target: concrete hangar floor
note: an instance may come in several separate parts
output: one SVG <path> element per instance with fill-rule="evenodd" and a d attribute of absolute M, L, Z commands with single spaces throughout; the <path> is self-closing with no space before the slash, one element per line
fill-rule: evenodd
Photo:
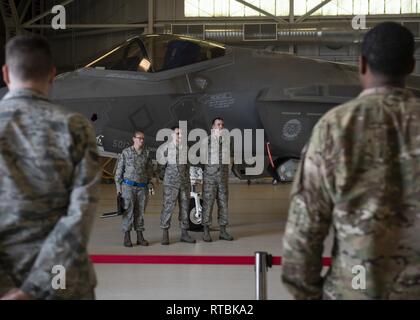
<path fill-rule="evenodd" d="M 175 209 L 170 230 L 170 246 L 161 245 L 160 213 L 162 206 L 162 185 L 155 185 L 156 194 L 150 197 L 145 216 L 145 237 L 150 243 L 149 247 L 137 246 L 126 248 L 122 245 L 121 217 L 101 218 L 102 213 L 115 211 L 116 205 L 115 187 L 111 184 L 101 184 L 100 189 L 100 200 L 89 248 L 98 278 L 97 299 L 179 300 L 255 300 L 255 278 L 253 256 L 256 251 L 264 251 L 277 257 L 282 255 L 282 240 L 287 214 L 291 184 L 279 184 L 274 186 L 269 182 L 248 185 L 244 183 L 230 183 L 229 205 L 230 223 L 229 231 L 236 239 L 231 242 L 219 240 L 217 231 L 212 232 L 213 243 L 205 243 L 202 239 L 202 232 L 190 232 L 191 236 L 197 240 L 196 244 L 180 243 L 180 231 L 178 221 L 178 208 Z M 267 273 L 268 290 L 267 297 L 274 300 L 291 298 L 280 280 L 282 266 L 274 265 Z M 213 227 L 218 229 L 216 207 L 213 216 Z M 133 244 L 136 239 L 135 233 L 132 232 Z"/>

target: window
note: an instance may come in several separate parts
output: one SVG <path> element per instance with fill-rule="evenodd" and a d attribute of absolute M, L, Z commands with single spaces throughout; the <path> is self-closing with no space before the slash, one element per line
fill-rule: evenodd
<path fill-rule="evenodd" d="M 352 15 L 353 13 L 353 1 L 351 0 L 338 0 L 337 3 L 336 8 L 337 6 L 337 14 L 340 15 Z"/>
<path fill-rule="evenodd" d="M 263 15 L 257 11 L 234 0 L 185 0 L 184 12 L 186 17 L 234 17 L 257 16 Z M 284 14 L 288 15 L 289 9 L 289 0 L 246 0 L 251 4 L 264 10 L 272 14 Z"/>
<path fill-rule="evenodd" d="M 151 63 L 151 68 L 153 72 L 158 72 L 173 69 L 192 64 L 220 57 L 225 55 L 225 47 L 214 43 L 192 39 L 184 37 L 172 35 L 162 35 L 160 36 L 146 36 L 143 40 L 146 49 Z"/>
<path fill-rule="evenodd" d="M 370 1 L 369 11 L 371 14 L 380 13 L 384 13 L 385 11 L 385 2 L 383 1 Z"/>
<path fill-rule="evenodd" d="M 224 46 L 212 42 L 202 41 L 174 35 L 152 35 L 142 38 L 136 38 L 110 51 L 86 66 L 88 67 L 105 70 L 135 71 L 142 72 L 157 72 L 176 68 L 224 56 L 226 50 Z"/>
<path fill-rule="evenodd" d="M 355 15 L 359 15 L 368 14 L 369 12 L 369 1 L 363 0 L 353 0 L 353 14 Z M 376 1 L 385 1 L 383 0 L 373 0 Z"/>
<path fill-rule="evenodd" d="M 368 14 L 372 15 L 381 14 L 411 14 L 420 13 L 420 0 L 333 0 L 312 14 L 315 15 L 324 15 L 328 16 L 341 15 L 347 15 Z M 263 14 L 234 0 L 184 0 L 185 6 L 185 17 L 247 17 L 264 16 Z M 265 11 L 278 16 L 288 16 L 290 11 L 289 0 L 245 0 L 252 4 L 260 8 Z M 303 15 L 324 1 L 322 0 L 294 0 L 294 13 L 297 17 Z"/>
<path fill-rule="evenodd" d="M 172 35 L 151 35 L 140 38 L 136 38 L 110 51 L 86 66 L 88 67 L 106 70 L 134 71 L 143 72 L 157 72 L 176 68 L 220 57 L 225 55 L 225 47 L 212 42 L 203 41 Z"/>
<path fill-rule="evenodd" d="M 288 16 L 290 11 L 290 2 L 288 1 L 276 1 L 276 15 L 279 16 Z"/>
<path fill-rule="evenodd" d="M 294 3 L 294 11 L 295 15 L 301 16 L 307 12 L 307 1 L 305 0 L 295 0 Z"/>
<path fill-rule="evenodd" d="M 136 39 L 133 40 L 114 49 L 110 51 L 91 63 L 85 67 L 89 67 L 106 70 L 134 71 L 146 72 L 149 71 L 150 65 L 145 54 L 144 50 Z"/>

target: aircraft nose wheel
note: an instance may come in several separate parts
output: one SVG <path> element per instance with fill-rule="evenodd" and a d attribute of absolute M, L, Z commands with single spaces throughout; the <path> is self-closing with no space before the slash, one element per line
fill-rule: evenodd
<path fill-rule="evenodd" d="M 202 221 L 202 217 L 201 210 L 197 212 L 194 198 L 190 198 L 189 215 L 189 230 L 199 232 L 203 230 L 203 226 L 201 225 Z M 202 208 L 202 201 L 200 198 L 200 205 Z"/>

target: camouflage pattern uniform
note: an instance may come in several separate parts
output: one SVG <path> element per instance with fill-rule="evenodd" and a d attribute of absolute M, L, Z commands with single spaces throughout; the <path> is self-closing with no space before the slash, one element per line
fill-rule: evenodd
<path fill-rule="evenodd" d="M 212 215 L 214 202 L 217 200 L 218 210 L 218 223 L 220 226 L 224 226 L 228 225 L 228 192 L 229 170 L 229 164 L 223 164 L 222 161 L 223 153 L 229 160 L 229 150 L 226 148 L 227 144 L 222 143 L 222 137 L 218 138 L 214 136 L 210 136 L 211 138 L 207 140 L 208 146 L 208 164 L 204 165 L 203 176 L 203 202 L 202 225 L 205 226 L 211 226 L 212 222 Z M 215 154 L 216 150 L 212 151 L 212 140 L 214 144 L 219 144 L 218 153 Z"/>
<path fill-rule="evenodd" d="M 4 294 L 14 286 L 37 299 L 93 299 L 96 282 L 94 270 L 87 251 L 87 245 L 93 223 L 97 201 L 97 184 L 99 180 L 99 160 L 94 133 L 90 124 L 82 115 L 71 113 L 52 103 L 41 94 L 31 90 L 26 89 L 9 92 L 0 103 L 0 295 Z M 52 289 L 52 280 L 56 274 L 51 273 L 54 265 L 62 265 L 66 271 L 66 289 Z"/>
<path fill-rule="evenodd" d="M 121 154 L 119 155 L 115 177 L 117 190 L 121 190 L 125 211 L 122 220 L 122 228 L 123 232 L 130 232 L 134 226 L 135 231 L 144 231 L 144 215 L 147 204 L 148 196 L 148 187 L 140 187 L 128 185 L 122 182 L 125 179 L 139 183 L 145 183 L 147 186 L 152 177 L 153 171 L 151 162 L 150 153 L 147 147 L 144 147 L 138 151 L 135 150 L 134 145 L 123 150 Z"/>
<path fill-rule="evenodd" d="M 169 163 L 161 170 L 164 170 L 163 188 L 163 208 L 161 214 L 161 221 L 160 225 L 162 229 L 169 229 L 172 215 L 174 208 L 178 199 L 179 207 L 179 213 L 180 227 L 183 229 L 189 229 L 189 220 L 188 216 L 189 210 L 190 188 L 190 182 L 189 165 L 187 164 Z M 175 149 L 177 159 L 179 159 L 179 149 L 175 144 L 171 143 L 170 146 Z"/>
<path fill-rule="evenodd" d="M 315 127 L 308 147 L 302 156 L 302 161 L 295 180 L 283 245 L 283 280 L 297 299 L 420 299 L 420 147 L 420 104 L 408 90 L 393 88 L 377 88 L 364 91 L 358 98 L 328 112 Z M 332 252 L 332 264 L 325 277 L 321 277 L 323 242 L 329 232 L 331 226 L 334 230 L 334 246 Z M 361 271 L 352 272 L 353 266 L 363 266 L 366 271 L 366 290 L 353 289 L 352 281 Z"/>

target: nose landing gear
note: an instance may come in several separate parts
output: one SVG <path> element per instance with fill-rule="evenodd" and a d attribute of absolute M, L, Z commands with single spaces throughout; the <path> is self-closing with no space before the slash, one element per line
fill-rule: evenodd
<path fill-rule="evenodd" d="M 201 168 L 197 167 L 190 167 L 191 192 L 190 193 L 189 218 L 189 230 L 192 231 L 199 232 L 203 231 L 202 220 L 202 204 L 201 193 L 198 192 L 198 186 L 203 184 L 203 173 Z"/>

